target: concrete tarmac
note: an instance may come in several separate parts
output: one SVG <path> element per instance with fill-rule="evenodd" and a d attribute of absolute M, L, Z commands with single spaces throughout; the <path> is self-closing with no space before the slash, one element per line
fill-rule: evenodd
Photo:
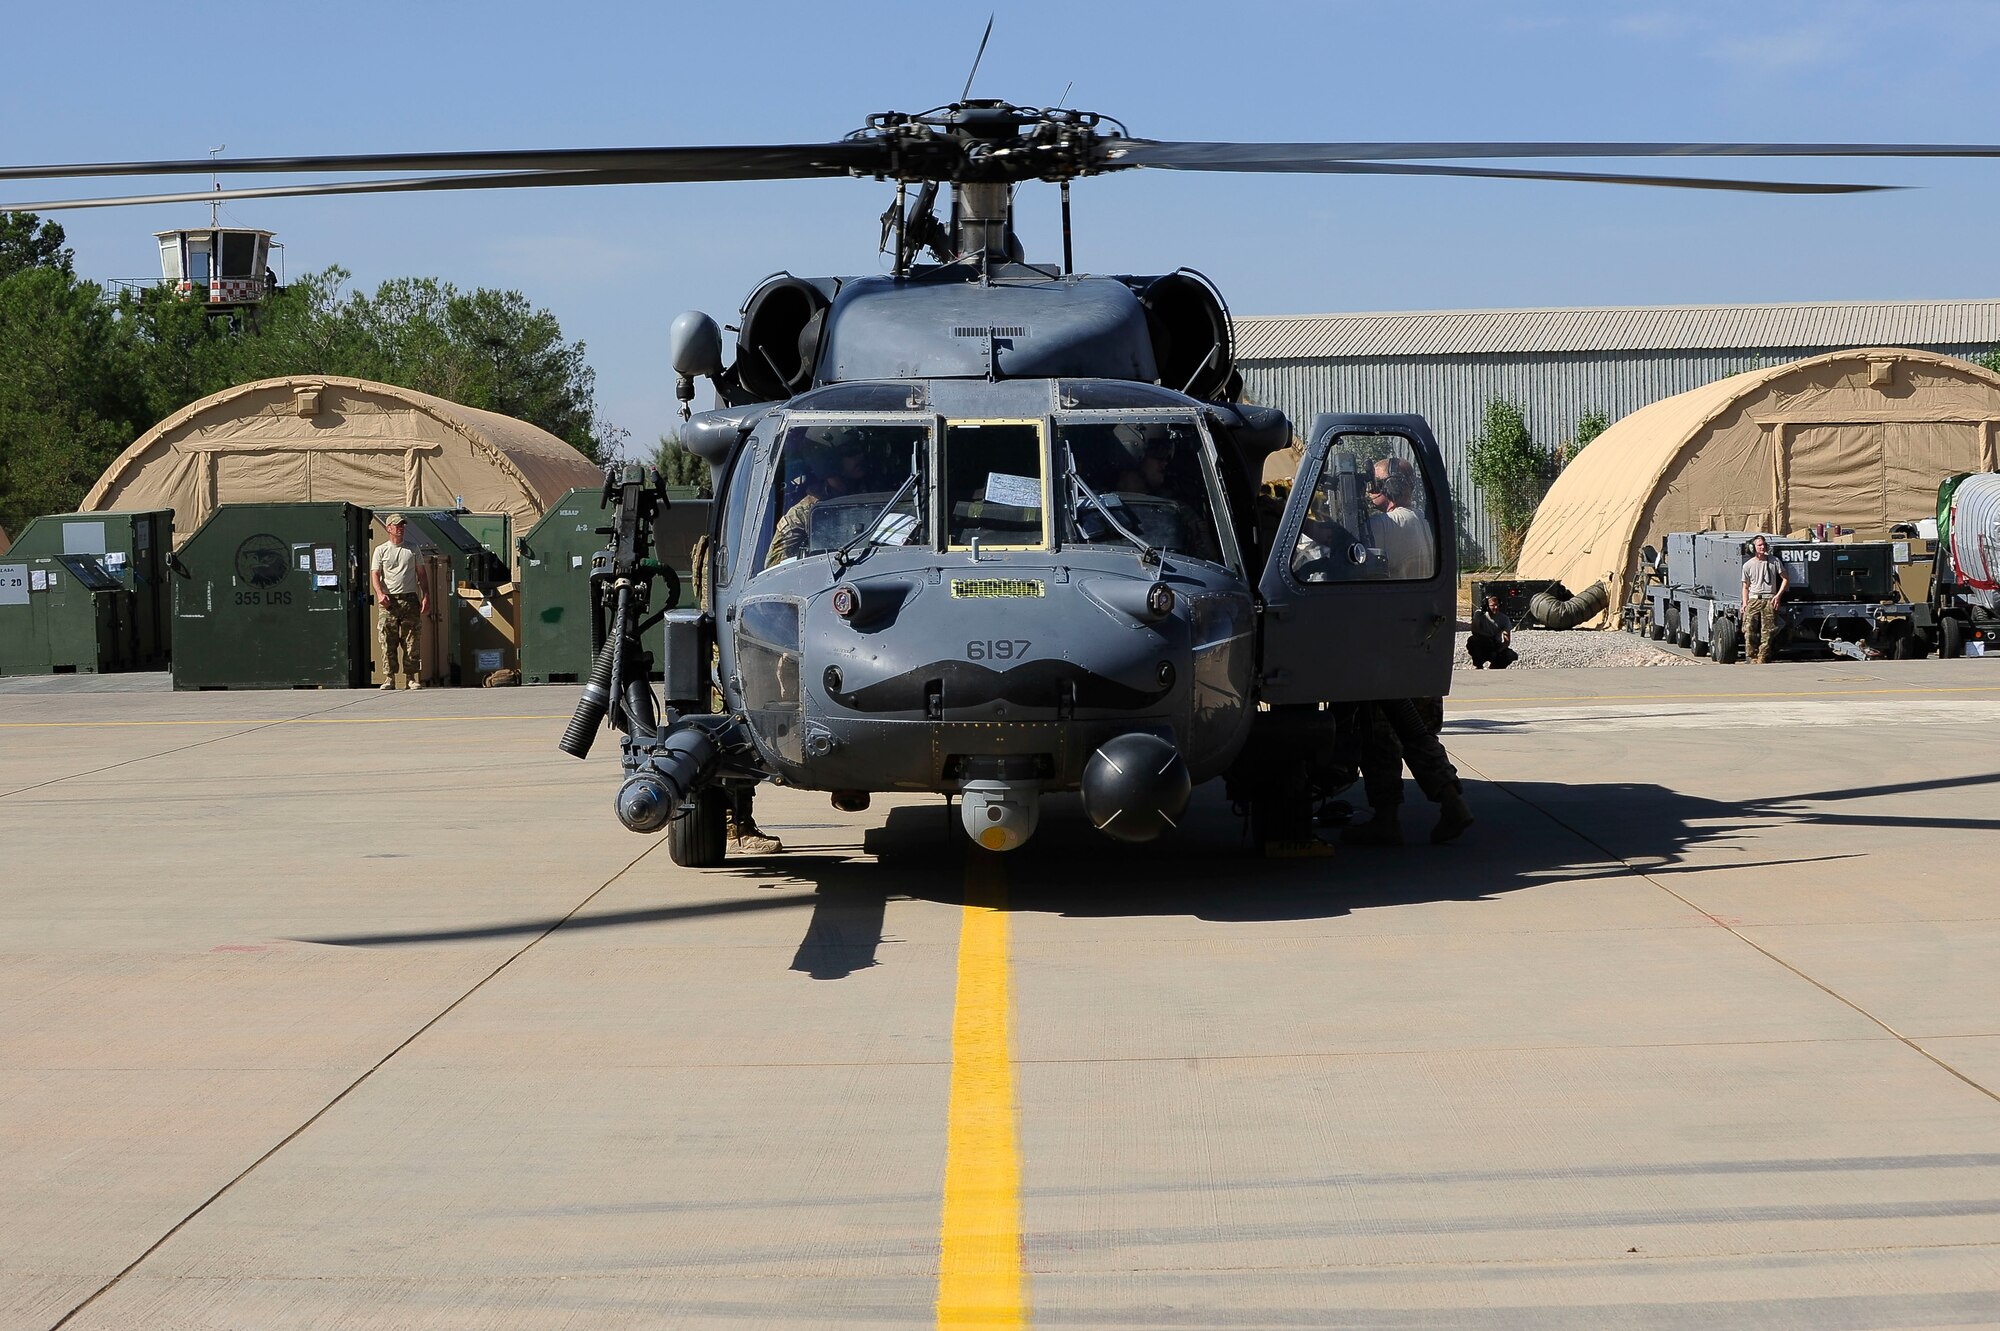
<path fill-rule="evenodd" d="M 1445 733 L 1479 822 L 1458 845 L 1424 845 L 1431 812 L 1411 785 L 1406 848 L 1257 862 L 1213 785 L 1177 837 L 1137 849 L 1106 842 L 1058 799 L 1029 847 L 994 864 L 951 834 L 941 801 L 892 800 L 843 816 L 822 797 L 774 790 L 758 806 L 786 853 L 696 873 L 614 823 L 615 745 L 580 763 L 554 750 L 574 689 L 171 694 L 158 679 L 0 686 L 0 1328 L 654 1328 L 999 1325 L 1062 1327 L 1839 1328 L 2000 1324 L 1999 664 L 1974 660 L 1461 674 Z M 1025 1308 L 960 1308 L 940 1270 L 985 1251 Z"/>

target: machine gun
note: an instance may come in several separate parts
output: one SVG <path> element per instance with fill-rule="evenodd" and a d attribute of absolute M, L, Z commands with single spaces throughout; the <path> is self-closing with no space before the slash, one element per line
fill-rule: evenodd
<path fill-rule="evenodd" d="M 689 847 L 719 859 L 728 797 L 718 779 L 725 754 L 750 747 L 731 715 L 709 713 L 706 677 L 713 646 L 713 621 L 701 608 L 680 609 L 681 580 L 660 549 L 661 517 L 672 506 L 657 470 L 634 465 L 607 476 L 603 502 L 613 515 L 610 527 L 600 529 L 610 542 L 591 562 L 593 667 L 559 748 L 577 758 L 587 757 L 600 724 L 621 733 L 621 759 L 628 776 L 615 800 L 619 819 L 631 830 L 653 834 L 673 822 L 673 840 L 715 844 Z M 645 635 L 665 623 L 665 702 L 656 701 L 652 684 L 656 659 L 644 646 Z M 652 609 L 655 583 L 664 583 L 658 610 Z"/>
<path fill-rule="evenodd" d="M 589 754 L 600 722 L 629 736 L 655 734 L 659 716 L 650 685 L 652 658 L 642 648 L 643 631 L 659 622 L 660 616 L 646 618 L 654 581 L 666 580 L 665 610 L 678 605 L 679 580 L 673 569 L 655 556 L 655 521 L 669 503 L 656 470 L 633 465 L 606 475 L 603 505 L 613 513 L 612 525 L 599 531 L 610 538 L 607 548 L 593 557 L 591 572 L 592 668 L 581 698 L 558 747 L 580 760 Z"/>

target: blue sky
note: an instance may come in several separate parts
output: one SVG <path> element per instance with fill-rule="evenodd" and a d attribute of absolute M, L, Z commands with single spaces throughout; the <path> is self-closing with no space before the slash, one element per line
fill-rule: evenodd
<path fill-rule="evenodd" d="M 2000 141 L 2000 100 L 1993 87 L 2000 5 L 1972 0 L 1719 4 L 1513 3 L 949 4 L 283 4 L 179 7 L 87 2 L 17 11 L 6 20 L 9 78 L 0 85 L 0 159 L 10 163 L 193 157 L 226 142 L 229 154 L 805 141 L 838 138 L 875 110 L 921 110 L 956 96 L 989 11 L 998 18 L 974 94 L 1106 111 L 1141 136 L 1198 139 L 1583 139 Z M 1547 183 L 1219 176 L 1139 171 L 1080 184 L 1075 195 L 1079 267 L 1111 273 L 1203 269 L 1241 314 L 1505 306 L 1993 296 L 2000 161 L 1723 163 L 1714 173 L 1879 181 L 1923 188 L 1850 198 L 1767 198 Z M 876 221 L 891 192 L 875 182 L 828 181 L 251 201 L 229 207 L 230 219 L 279 232 L 290 273 L 341 263 L 361 286 L 409 273 L 522 290 L 588 345 L 604 414 L 645 444 L 675 423 L 664 330 L 680 309 L 704 308 L 726 322 L 764 274 L 876 272 Z M 100 279 L 157 275 L 151 231 L 204 218 L 191 206 L 61 214 L 83 273 Z M 1031 258 L 1058 257 L 1054 188 L 1027 186 L 1018 201 Z M 8 201 L 60 193 L 31 184 Z"/>

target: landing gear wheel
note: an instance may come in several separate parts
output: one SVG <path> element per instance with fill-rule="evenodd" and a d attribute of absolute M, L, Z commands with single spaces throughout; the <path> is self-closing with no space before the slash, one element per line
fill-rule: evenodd
<path fill-rule="evenodd" d="M 1734 619 L 1718 618 L 1715 625 L 1711 657 L 1719 664 L 1733 664 L 1737 659 L 1741 645 L 1740 628 Z"/>
<path fill-rule="evenodd" d="M 1940 657 L 1946 659 L 1954 659 L 1963 656 L 1965 636 L 1965 629 L 1963 621 L 1954 616 L 1945 616 L 1940 623 L 1941 644 L 1940 649 Z"/>
<path fill-rule="evenodd" d="M 674 818 L 668 832 L 670 858 L 678 865 L 693 868 L 717 867 L 724 862 L 727 836 L 727 802 L 723 792 L 712 785 L 699 790 L 692 802 L 692 807 Z"/>

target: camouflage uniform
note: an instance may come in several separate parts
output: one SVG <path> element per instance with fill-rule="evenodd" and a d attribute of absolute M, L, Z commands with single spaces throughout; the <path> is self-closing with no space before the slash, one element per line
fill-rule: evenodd
<path fill-rule="evenodd" d="M 1401 805 L 1403 800 L 1402 771 L 1405 763 L 1425 796 L 1438 805 L 1463 792 L 1459 777 L 1424 714 L 1431 700 L 1400 699 L 1359 705 L 1356 709 L 1355 725 L 1359 742 L 1359 762 L 1369 807 L 1379 811 Z"/>
<path fill-rule="evenodd" d="M 382 670 L 385 679 L 393 679 L 400 669 L 414 680 L 422 678 L 419 642 L 420 616 L 420 597 L 414 594 L 389 595 L 382 603 L 378 631 L 382 654 Z"/>
<path fill-rule="evenodd" d="M 774 530 L 765 566 L 769 568 L 790 559 L 802 556 L 809 547 L 811 514 L 818 501 L 817 495 L 807 494 L 781 516 Z"/>
<path fill-rule="evenodd" d="M 739 854 L 773 854 L 783 851 L 782 841 L 762 831 L 754 822 L 754 786 L 727 787 L 726 839 L 730 848 Z M 709 580 L 711 547 L 708 534 L 697 538 L 690 555 L 694 596 L 703 613 L 713 613 Z M 786 514 L 774 536 L 772 548 L 773 562 L 781 559 L 779 539 L 785 532 L 785 524 L 802 506 L 809 514 L 809 504 L 803 504 Z M 712 675 L 719 665 L 719 645 L 712 645 L 710 666 Z M 802 547 L 805 529 L 801 526 L 797 534 Z"/>
<path fill-rule="evenodd" d="M 1765 663 L 1770 661 L 1773 643 L 1778 630 L 1776 601 L 1770 597 L 1756 597 L 1747 601 L 1743 621 L 1743 635 L 1746 655 L 1756 662 Z"/>

